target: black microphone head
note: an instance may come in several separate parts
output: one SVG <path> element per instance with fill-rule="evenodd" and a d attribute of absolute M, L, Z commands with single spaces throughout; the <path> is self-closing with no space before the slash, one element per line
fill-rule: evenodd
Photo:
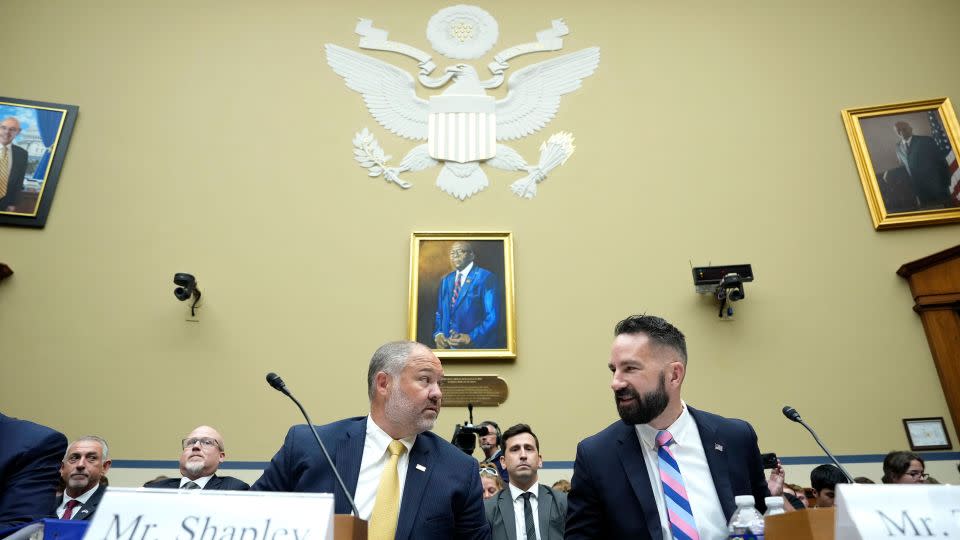
<path fill-rule="evenodd" d="M 800 422 L 801 418 L 798 412 L 792 407 L 787 405 L 783 407 L 782 411 L 785 417 L 792 421 L 796 422 Z"/>
<path fill-rule="evenodd" d="M 270 386 L 279 391 L 283 392 L 286 386 L 284 382 L 280 376 L 273 372 L 271 372 L 266 375 L 266 380 Z"/>

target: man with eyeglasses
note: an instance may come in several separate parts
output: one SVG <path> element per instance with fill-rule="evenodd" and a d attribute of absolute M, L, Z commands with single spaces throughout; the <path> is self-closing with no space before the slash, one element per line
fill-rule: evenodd
<path fill-rule="evenodd" d="M 109 470 L 112 462 L 109 458 L 106 440 L 96 436 L 83 436 L 68 447 L 60 468 L 61 475 L 66 485 L 64 493 L 57 501 L 56 514 L 59 519 L 68 520 L 91 520 L 106 490 L 106 486 L 100 483 Z"/>
<path fill-rule="evenodd" d="M 223 439 L 220 433 L 210 426 L 199 426 L 182 440 L 182 451 L 179 459 L 181 478 L 171 478 L 149 482 L 143 487 L 175 489 L 234 490 L 242 491 L 249 490 L 248 484 L 234 477 L 215 475 L 216 472 L 225 459 Z"/>
<path fill-rule="evenodd" d="M 439 289 L 433 336 L 437 349 L 494 349 L 506 347 L 506 338 L 503 332 L 501 292 L 495 274 L 475 264 L 475 254 L 471 243 L 459 241 L 453 244 L 449 253 L 450 260 L 454 270 L 442 278 Z"/>

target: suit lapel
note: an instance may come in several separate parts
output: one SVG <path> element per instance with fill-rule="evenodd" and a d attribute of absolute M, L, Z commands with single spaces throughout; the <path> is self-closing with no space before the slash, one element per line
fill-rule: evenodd
<path fill-rule="evenodd" d="M 362 421 L 354 422 L 345 432 L 345 436 L 341 438 L 337 445 L 335 453 L 332 458 L 351 496 L 355 496 L 362 456 L 366 432 L 366 426 L 367 418 Z M 353 510 L 336 481 L 332 470 L 330 474 L 333 479 L 333 490 L 335 494 L 335 512 L 339 514 L 351 514 Z M 323 461 L 323 456 L 317 457 Z"/>
<path fill-rule="evenodd" d="M 434 444 L 423 434 L 419 434 L 410 453 L 395 537 L 397 539 L 406 539 L 411 537 L 414 521 L 433 470 L 430 453 Z"/>
<path fill-rule="evenodd" d="M 703 447 L 704 452 L 719 500 L 726 519 L 730 519 L 735 509 L 733 491 L 729 479 L 729 466 L 727 458 L 727 444 L 717 432 L 717 426 L 693 407 L 687 406 L 688 410 L 696 423 Z"/>
<path fill-rule="evenodd" d="M 660 524 L 660 516 L 644 459 L 644 453 L 634 427 L 620 423 L 617 439 L 619 455 L 624 471 L 643 510 L 643 517 L 646 523 L 651 538 L 659 538 L 663 536 Z"/>
<path fill-rule="evenodd" d="M 497 494 L 497 505 L 502 517 L 502 525 L 505 530 L 507 540 L 517 540 L 516 527 L 516 519 L 511 491 L 508 485 Z"/>
<path fill-rule="evenodd" d="M 555 503 L 552 492 L 544 485 L 538 483 L 538 517 L 540 534 L 542 540 L 548 540 L 550 537 L 550 519 Z"/>
<path fill-rule="evenodd" d="M 205 490 L 218 490 L 223 481 L 222 478 L 214 474 L 212 477 L 203 488 Z"/>

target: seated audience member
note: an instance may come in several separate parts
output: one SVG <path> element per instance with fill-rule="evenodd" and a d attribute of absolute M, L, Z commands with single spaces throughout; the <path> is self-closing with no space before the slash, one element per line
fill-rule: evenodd
<path fill-rule="evenodd" d="M 571 485 L 569 480 L 565 479 L 560 479 L 555 482 L 551 487 L 556 491 L 564 493 L 569 493 Z"/>
<path fill-rule="evenodd" d="M 785 483 L 782 488 L 784 500 L 784 510 L 787 512 L 806 509 L 805 502 L 801 501 L 797 494 L 797 489 L 799 489 L 802 494 L 802 489 L 793 484 L 787 484 Z"/>
<path fill-rule="evenodd" d="M 822 508 L 833 507 L 834 503 L 836 484 L 844 483 L 848 483 L 847 478 L 839 468 L 832 464 L 823 464 L 813 469 L 811 473 L 811 482 L 815 496 L 815 507 Z"/>
<path fill-rule="evenodd" d="M 875 484 L 875 482 L 869 478 L 861 476 L 859 476 L 854 478 L 854 483 L 861 484 Z"/>
<path fill-rule="evenodd" d="M 484 501 L 486 517 L 491 527 L 493 540 L 560 540 L 564 538 L 564 529 L 567 510 L 567 495 L 556 491 L 538 482 L 538 470 L 544 465 L 539 450 L 539 440 L 527 424 L 518 424 L 509 428 L 503 433 L 501 441 L 503 446 L 502 465 L 508 472 L 510 480 L 508 486 L 494 497 Z"/>
<path fill-rule="evenodd" d="M 66 436 L 52 429 L 29 421 L 6 416 L 0 413 L 0 531 L 51 516 L 55 503 L 55 490 L 60 477 L 58 467 L 67 446 Z"/>
<path fill-rule="evenodd" d="M 109 470 L 112 462 L 109 458 L 108 446 L 105 440 L 96 436 L 84 436 L 71 444 L 64 457 L 60 467 L 61 474 L 67 485 L 62 498 L 57 501 L 56 514 L 58 518 L 66 520 L 91 520 L 99 503 L 107 489 L 106 485 L 101 485 L 101 480 Z"/>
<path fill-rule="evenodd" d="M 784 484 L 784 493 L 788 493 L 788 489 L 791 494 L 795 497 L 806 507 L 808 506 L 806 492 L 804 488 L 796 484 Z"/>
<path fill-rule="evenodd" d="M 219 476 L 215 474 L 225 458 L 223 438 L 214 428 L 207 426 L 200 426 L 195 429 L 182 440 L 182 450 L 179 461 L 179 467 L 182 477 L 157 480 L 146 483 L 143 487 L 177 489 L 234 490 L 249 490 L 249 485 L 241 480 L 227 476 Z"/>
<path fill-rule="evenodd" d="M 503 489 L 503 484 L 498 471 L 496 467 L 489 463 L 480 463 L 479 470 L 483 495 L 484 500 L 491 498 L 496 495 L 499 491 Z"/>
<path fill-rule="evenodd" d="M 891 451 L 885 458 L 883 464 L 883 473 L 882 482 L 886 484 L 912 484 L 923 483 L 927 476 L 924 472 L 925 468 L 924 460 L 917 454 L 905 451 Z"/>

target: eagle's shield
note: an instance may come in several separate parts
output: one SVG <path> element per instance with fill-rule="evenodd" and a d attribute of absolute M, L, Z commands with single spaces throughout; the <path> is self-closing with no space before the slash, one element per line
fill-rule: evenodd
<path fill-rule="evenodd" d="M 472 95 L 442 95 L 430 97 L 428 123 L 428 153 L 433 159 L 464 163 L 489 159 L 496 155 L 496 126 L 495 101 L 492 96 Z"/>

